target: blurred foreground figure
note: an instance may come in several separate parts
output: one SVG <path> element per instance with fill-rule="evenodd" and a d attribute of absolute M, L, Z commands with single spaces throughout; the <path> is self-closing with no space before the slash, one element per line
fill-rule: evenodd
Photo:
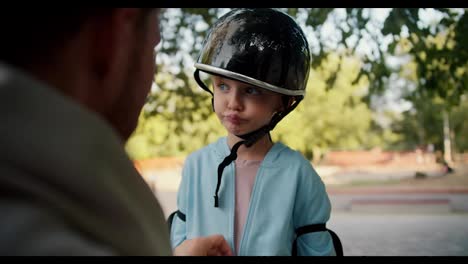
<path fill-rule="evenodd" d="M 2 37 L 0 49 L 0 240 L 0 255 L 172 255 L 168 230 L 161 207 L 125 152 L 124 144 L 137 125 L 138 117 L 156 72 L 154 47 L 160 42 L 159 9 L 122 8 L 118 9 L 74 9 L 67 10 L 9 10 L 9 14 L 0 18 Z M 187 241 L 176 253 L 182 255 L 221 255 L 230 253 L 226 241 L 220 236 L 211 236 Z"/>

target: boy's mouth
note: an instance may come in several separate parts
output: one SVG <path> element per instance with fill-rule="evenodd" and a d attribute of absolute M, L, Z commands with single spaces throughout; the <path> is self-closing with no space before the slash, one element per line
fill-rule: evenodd
<path fill-rule="evenodd" d="M 238 125 L 244 121 L 244 120 L 237 115 L 225 115 L 224 118 L 229 122 L 233 124 Z"/>

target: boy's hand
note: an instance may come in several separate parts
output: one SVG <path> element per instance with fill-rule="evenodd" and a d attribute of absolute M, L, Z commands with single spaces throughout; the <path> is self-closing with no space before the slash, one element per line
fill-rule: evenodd
<path fill-rule="evenodd" d="M 222 235 L 212 235 L 210 236 L 193 238 L 193 239 L 186 240 L 173 250 L 174 256 L 231 256 L 233 255 L 229 245 Z"/>

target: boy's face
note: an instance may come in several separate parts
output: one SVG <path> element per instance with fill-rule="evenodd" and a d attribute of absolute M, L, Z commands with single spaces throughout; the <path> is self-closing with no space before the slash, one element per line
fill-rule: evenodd
<path fill-rule="evenodd" d="M 214 96 L 214 106 L 216 114 L 223 125 L 227 130 L 229 134 L 240 135 L 251 132 L 269 123 L 274 112 L 284 111 L 280 94 L 245 83 L 217 76 L 213 76 Z"/>

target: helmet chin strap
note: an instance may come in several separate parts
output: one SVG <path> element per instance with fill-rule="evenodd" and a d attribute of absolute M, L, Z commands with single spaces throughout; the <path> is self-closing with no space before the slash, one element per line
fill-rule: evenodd
<path fill-rule="evenodd" d="M 238 142 L 233 146 L 229 155 L 225 157 L 223 161 L 219 164 L 217 172 L 218 172 L 218 177 L 216 189 L 214 199 L 214 207 L 219 207 L 219 198 L 218 193 L 220 186 L 223 171 L 231 162 L 237 159 L 237 152 L 240 146 L 243 144 L 247 147 L 250 147 L 254 144 L 265 135 L 269 133 L 272 129 L 273 130 L 277 123 L 293 110 L 294 110 L 302 99 L 302 97 L 296 101 L 289 108 L 284 111 L 275 113 L 272 118 L 268 124 L 256 130 L 246 134 L 240 135 L 236 135 L 244 140 Z"/>
<path fill-rule="evenodd" d="M 204 90 L 208 92 L 213 96 L 215 95 L 213 93 L 200 78 L 199 72 L 201 71 L 198 69 L 196 69 L 194 73 L 194 78 L 199 86 Z"/>
<path fill-rule="evenodd" d="M 196 69 L 194 73 L 194 78 L 199 86 L 204 90 L 210 93 L 212 97 L 211 101 L 212 107 L 213 112 L 215 112 L 214 105 L 214 95 L 213 93 L 206 85 L 201 79 L 199 74 L 200 70 L 198 69 Z"/>

